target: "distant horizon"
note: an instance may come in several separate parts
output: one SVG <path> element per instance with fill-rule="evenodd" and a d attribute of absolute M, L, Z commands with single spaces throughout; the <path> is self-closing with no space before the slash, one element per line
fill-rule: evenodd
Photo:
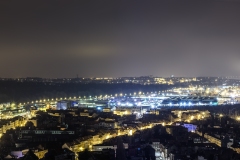
<path fill-rule="evenodd" d="M 34 76 L 20 77 L 0 77 L 0 79 L 32 79 L 30 78 L 35 79 L 39 78 L 42 79 L 75 79 L 80 78 L 93 79 L 97 78 L 102 79 L 109 79 L 126 78 L 136 78 L 145 77 L 162 78 L 198 78 L 202 77 L 207 78 L 240 78 L 240 76 L 172 76 L 174 77 L 170 76 L 161 76 L 147 75 L 143 75 L 141 76 L 128 76 L 112 77 L 97 77 L 99 76 L 93 77 L 85 77 L 81 76 L 75 77 L 55 77 L 57 78 L 51 77 L 53 78 L 47 77 Z"/>

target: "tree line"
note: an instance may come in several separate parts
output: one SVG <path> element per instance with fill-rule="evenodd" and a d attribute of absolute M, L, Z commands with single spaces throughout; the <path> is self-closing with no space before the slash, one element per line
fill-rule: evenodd
<path fill-rule="evenodd" d="M 77 96 L 92 96 L 110 94 L 128 93 L 126 94 L 137 92 L 152 92 L 165 90 L 169 89 L 173 87 L 172 85 L 159 84 L 153 85 L 146 85 L 127 83 L 108 84 L 96 83 L 90 83 L 86 84 L 80 83 L 62 83 L 40 82 L 23 82 L 8 80 L 10 81 L 0 81 L 0 103 L 11 102 L 24 102 L 41 99 L 52 98 L 66 97 Z"/>

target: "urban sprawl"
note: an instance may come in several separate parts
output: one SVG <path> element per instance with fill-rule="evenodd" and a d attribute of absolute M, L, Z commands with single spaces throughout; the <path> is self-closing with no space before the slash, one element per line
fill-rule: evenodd
<path fill-rule="evenodd" d="M 197 77 L 189 78 L 172 76 L 167 78 L 148 76 L 141 77 L 103 78 L 74 78 L 54 79 L 32 78 L 23 78 L 11 79 L 1 78 L 0 81 L 5 82 L 21 84 L 30 82 L 36 85 L 41 84 L 52 86 L 60 86 L 63 84 L 91 84 L 95 85 L 102 84 L 108 85 L 117 84 L 131 84 L 145 87 L 141 90 L 126 89 L 119 92 L 112 92 L 97 94 L 90 91 L 83 95 L 85 92 L 70 96 L 55 95 L 54 97 L 47 97 L 22 101 L 5 101 L 0 104 L 0 158 L 5 159 L 18 159 L 31 158 L 47 160 L 53 159 L 60 160 L 66 159 L 77 160 L 85 159 L 108 160 L 208 160 L 224 160 L 228 159 L 235 160 L 240 160 L 240 82 L 239 77 Z M 156 89 L 147 89 L 155 86 L 164 86 Z"/>

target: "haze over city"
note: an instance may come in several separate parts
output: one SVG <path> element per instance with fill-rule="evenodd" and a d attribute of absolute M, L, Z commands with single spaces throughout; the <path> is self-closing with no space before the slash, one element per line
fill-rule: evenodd
<path fill-rule="evenodd" d="M 207 76 L 239 76 L 240 44 L 240 5 L 239 1 L 147 1 L 75 1 L 71 0 L 67 1 L 28 1 L 24 0 L 18 1 L 13 1 L 9 0 L 0 2 L 0 18 L 1 22 L 0 29 L 0 77 L 9 77 L 13 78 L 24 77 L 36 77 L 51 78 L 74 77 L 78 74 L 81 77 L 112 77 L 133 76 L 152 75 L 166 77 L 172 75 L 184 77 Z"/>
<path fill-rule="evenodd" d="M 134 160 L 240 160 L 240 18 L 240 0 L 113 0 L 0 0 L 0 160 Z"/>

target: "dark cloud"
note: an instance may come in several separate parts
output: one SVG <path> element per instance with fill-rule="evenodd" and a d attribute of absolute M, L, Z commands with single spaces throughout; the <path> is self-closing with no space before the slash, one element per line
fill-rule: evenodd
<path fill-rule="evenodd" d="M 74 1 L 76 0 L 62 1 L 53 0 L 47 1 L 9 1 L 0 1 L 0 77 L 23 77 L 30 76 L 53 77 L 73 77 L 77 74 L 84 77 L 105 76 L 113 77 L 126 76 L 138 76 L 145 75 L 168 76 L 173 74 L 177 76 L 214 76 L 235 75 L 239 75 L 240 45 L 240 3 L 236 1 L 139 1 Z"/>

